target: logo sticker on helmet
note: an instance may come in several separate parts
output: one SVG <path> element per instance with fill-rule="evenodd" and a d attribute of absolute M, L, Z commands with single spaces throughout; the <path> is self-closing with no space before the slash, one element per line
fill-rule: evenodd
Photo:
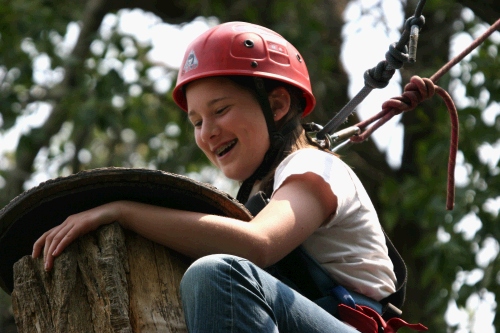
<path fill-rule="evenodd" d="M 192 49 L 187 58 L 183 68 L 183 73 L 189 72 L 189 71 L 194 69 L 197 68 L 198 64 L 198 60 L 193 50 Z"/>

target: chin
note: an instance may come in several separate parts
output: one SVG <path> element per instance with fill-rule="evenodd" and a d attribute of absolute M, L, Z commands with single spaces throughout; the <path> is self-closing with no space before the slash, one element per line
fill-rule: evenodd
<path fill-rule="evenodd" d="M 231 172 L 231 170 L 226 170 L 228 171 L 222 170 L 223 174 L 228 178 L 235 181 L 242 182 L 251 176 L 251 174 L 246 175 L 246 174 L 247 173 L 243 174 L 239 172 Z"/>
<path fill-rule="evenodd" d="M 244 181 L 247 178 L 243 178 L 242 180 L 242 177 L 234 175 L 231 175 L 225 174 L 226 178 L 230 179 L 234 181 L 240 182 L 240 183 Z"/>

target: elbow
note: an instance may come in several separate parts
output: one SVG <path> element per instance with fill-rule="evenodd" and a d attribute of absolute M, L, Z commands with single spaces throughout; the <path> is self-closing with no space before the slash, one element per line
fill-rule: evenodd
<path fill-rule="evenodd" d="M 266 268 L 280 260 L 283 256 L 279 256 L 279 249 L 270 242 L 264 240 L 255 243 L 252 247 L 252 250 L 248 257 L 252 262 L 261 268 Z"/>

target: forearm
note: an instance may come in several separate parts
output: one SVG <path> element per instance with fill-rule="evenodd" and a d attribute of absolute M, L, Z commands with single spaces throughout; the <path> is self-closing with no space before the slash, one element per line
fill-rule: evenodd
<path fill-rule="evenodd" d="M 151 240 L 191 257 L 195 258 L 214 253 L 228 253 L 244 257 L 255 262 L 259 262 L 259 250 L 262 246 L 263 239 L 258 230 L 250 223 L 226 217 L 160 207 L 134 202 L 125 202 L 120 202 L 120 212 L 119 223 L 125 228 L 133 231 Z"/>
<path fill-rule="evenodd" d="M 316 191 L 322 186 L 306 186 L 309 182 L 303 181 L 297 180 L 286 182 L 275 194 L 273 199 L 255 218 L 248 222 L 221 216 L 173 209 L 128 201 L 118 201 L 105 204 L 70 216 L 61 224 L 44 233 L 35 243 L 33 249 L 33 257 L 38 257 L 43 252 L 46 268 L 50 270 L 56 257 L 72 242 L 79 237 L 103 225 L 117 221 L 125 228 L 133 231 L 149 239 L 193 258 L 197 258 L 208 254 L 221 253 L 236 255 L 247 259 L 262 267 L 275 263 L 300 244 L 315 230 L 334 209 L 333 208 L 323 209 L 320 203 L 322 198 Z M 332 202 L 329 197 L 328 202 Z"/>

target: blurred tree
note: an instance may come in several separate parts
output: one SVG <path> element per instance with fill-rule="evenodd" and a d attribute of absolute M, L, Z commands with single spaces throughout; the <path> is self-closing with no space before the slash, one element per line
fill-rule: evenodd
<path fill-rule="evenodd" d="M 209 163 L 195 145 L 189 125 L 168 94 L 170 80 L 175 80 L 176 69 L 153 63 L 146 57 L 150 47 L 119 30 L 114 13 L 125 8 L 139 8 L 158 16 L 158 22 L 177 23 L 187 22 L 199 16 L 214 17 L 221 21 L 242 20 L 264 25 L 281 33 L 297 47 L 307 61 L 319 105 L 308 120 L 323 124 L 348 101 L 348 79 L 340 59 L 345 8 L 360 1 L 304 0 L 286 0 L 142 1 L 91 0 L 83 2 L 53 1 L 0 0 L 0 111 L 0 133 L 4 134 L 17 123 L 29 120 L 32 114 L 46 114 L 43 123 L 25 129 L 14 152 L 4 152 L 0 157 L 0 208 L 25 189 L 48 177 L 56 177 L 95 167 L 116 166 L 157 168 L 181 174 L 202 170 Z M 455 209 L 449 213 L 445 209 L 446 160 L 449 142 L 449 119 L 443 103 L 434 99 L 403 115 L 404 137 L 402 163 L 397 169 L 389 165 L 384 152 L 371 139 L 342 153 L 363 180 L 380 214 L 381 220 L 407 262 L 409 271 L 408 298 L 404 309 L 405 319 L 424 323 L 436 332 L 464 330 L 457 323 L 445 322 L 445 313 L 455 302 L 474 319 L 473 299 L 490 299 L 499 293 L 498 218 L 499 158 L 487 153 L 499 148 L 500 121 L 498 116 L 500 87 L 497 37 L 488 39 L 474 54 L 437 83 L 466 101 L 459 105 L 461 131 L 459 168 L 464 179 L 457 188 Z M 428 78 L 447 61 L 451 44 L 457 36 L 477 36 L 486 23 L 491 24 L 500 16 L 500 2 L 459 0 L 429 0 L 424 8 L 426 24 L 421 33 L 416 63 L 401 70 L 402 82 L 406 83 L 413 74 Z M 417 1 L 403 1 L 406 17 L 413 13 Z M 468 233 L 470 221 L 480 221 L 477 230 Z M 68 45 L 72 33 L 78 34 L 75 45 Z M 354 114 L 347 123 L 352 124 L 359 120 Z M 0 310 L 0 325 L 7 321 Z M 495 319 L 495 328 L 500 328 L 498 315 Z M 383 6 L 381 0 L 371 7 Z M 371 9 L 361 15 L 371 15 Z"/>
<path fill-rule="evenodd" d="M 481 332 L 490 325 L 481 318 L 480 312 L 488 312 L 471 303 L 476 299 L 492 303 L 499 290 L 498 226 L 494 224 L 499 214 L 498 202 L 499 162 L 498 155 L 485 157 L 485 149 L 499 148 L 498 134 L 500 129 L 498 97 L 500 78 L 494 76 L 500 64 L 497 57 L 499 40 L 497 35 L 496 44 L 489 38 L 470 59 L 462 62 L 461 66 L 442 78 L 438 84 L 450 91 L 457 101 L 460 123 L 459 159 L 458 176 L 462 176 L 456 192 L 455 208 L 452 212 L 445 211 L 445 182 L 451 123 L 444 103 L 437 98 L 427 101 L 415 110 L 404 114 L 401 121 L 405 128 L 402 164 L 394 177 L 383 183 L 379 192 L 383 207 L 381 216 L 386 225 L 392 226 L 391 235 L 407 261 L 411 280 L 406 307 L 407 313 L 419 313 L 418 319 L 425 322 L 436 331 L 443 331 L 446 324 L 442 313 L 456 301 L 464 310 L 459 314 L 469 326 L 453 322 L 449 330 Z M 431 1 L 425 6 L 426 24 L 421 36 L 418 53 L 418 61 L 411 72 L 402 70 L 403 82 L 408 82 L 412 74 L 429 77 L 449 59 L 450 48 L 457 39 L 468 35 L 476 38 L 485 28 L 483 20 L 491 24 L 500 17 L 500 5 L 484 2 L 473 4 L 479 16 L 463 7 L 460 2 Z M 494 119 L 486 120 L 485 108 L 494 113 Z M 479 230 L 472 230 L 471 219 L 479 221 Z M 496 315 L 494 327 L 500 329 L 500 318 Z M 487 251 L 490 258 L 480 259 Z M 493 200 L 497 201 L 496 206 L 490 206 Z M 495 312 L 496 304 L 488 311 Z M 489 15 L 481 16 L 486 10 Z M 411 7 L 405 13 L 410 14 Z"/>

